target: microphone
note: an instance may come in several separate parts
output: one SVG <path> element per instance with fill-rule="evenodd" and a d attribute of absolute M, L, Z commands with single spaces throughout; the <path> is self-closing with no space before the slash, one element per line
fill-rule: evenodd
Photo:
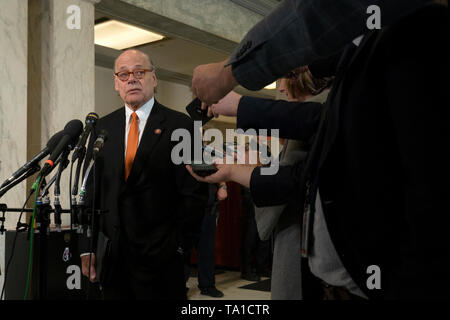
<path fill-rule="evenodd" d="M 60 180 L 62 172 L 68 165 L 70 161 L 68 160 L 68 156 L 70 152 L 69 148 L 66 148 L 59 159 L 59 164 L 58 171 L 56 175 L 55 185 L 54 189 L 54 193 L 55 197 L 60 195 Z"/>
<path fill-rule="evenodd" d="M 78 142 L 74 149 L 74 151 L 72 157 L 72 163 L 79 158 L 83 158 L 85 153 L 81 151 L 85 146 L 87 140 L 93 128 L 94 128 L 99 117 L 96 113 L 92 112 L 86 116 L 85 123 L 85 127 L 83 133 L 82 133 Z"/>
<path fill-rule="evenodd" d="M 107 131 L 103 129 L 102 129 L 98 136 L 93 145 L 93 158 L 96 159 L 100 150 L 101 150 L 104 144 L 107 139 Z"/>
<path fill-rule="evenodd" d="M 15 172 L 13 173 L 11 177 L 6 180 L 0 187 L 0 189 L 11 183 L 14 180 L 18 178 L 23 174 L 33 167 L 41 160 L 46 156 L 52 152 L 58 144 L 64 134 L 63 130 L 56 133 L 51 137 L 47 143 L 46 147 L 41 150 L 34 158 L 29 161 Z"/>
<path fill-rule="evenodd" d="M 85 173 L 84 177 L 82 181 L 82 185 L 80 189 L 80 203 L 84 204 L 85 193 L 86 191 L 86 186 L 87 180 L 94 163 L 99 152 L 103 146 L 105 141 L 107 140 L 107 131 L 103 129 L 102 129 L 93 145 L 93 157 L 86 170 Z"/>
<path fill-rule="evenodd" d="M 54 166 L 55 161 L 67 147 L 70 147 L 74 145 L 76 140 L 81 133 L 83 129 L 83 123 L 79 120 L 72 120 L 68 122 L 64 128 L 63 133 L 64 133 L 59 142 L 50 155 L 49 159 L 45 163 L 44 167 L 41 171 L 41 177 L 44 177 L 50 173 Z"/>

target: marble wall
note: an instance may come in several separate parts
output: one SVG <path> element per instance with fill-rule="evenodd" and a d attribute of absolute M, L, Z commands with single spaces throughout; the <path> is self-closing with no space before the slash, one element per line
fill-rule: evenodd
<path fill-rule="evenodd" d="M 0 86 L 0 184 L 27 161 L 27 157 L 27 8 L 27 1 L 19 0 L 13 0 L 2 3 L 0 14 L 0 78 L 2 82 Z M 12 189 L 0 199 L 0 203 L 6 203 L 10 207 L 22 207 L 26 194 L 24 182 Z M 8 222 L 13 219 L 8 219 L 7 226 L 13 225 Z"/>
<path fill-rule="evenodd" d="M 2 1 L 0 13 L 0 78 L 3 82 L 0 86 L 0 184 L 16 170 L 27 161 L 27 156 L 27 73 L 27 1 L 19 0 Z M 0 203 L 6 203 L 10 208 L 22 206 L 26 196 L 25 184 L 21 183 L 7 193 L 0 199 Z M 0 269 L 2 274 L 0 278 L 0 289 L 3 285 L 3 275 L 5 268 L 5 258 L 4 235 L 0 235 Z M 17 223 L 17 214 L 6 213 L 6 220 L 5 227 L 9 229 Z"/>
<path fill-rule="evenodd" d="M 84 123 L 85 116 L 95 108 L 95 84 L 94 71 L 95 66 L 94 37 L 94 7 L 90 1 L 80 0 L 49 0 L 49 11 L 45 13 L 43 20 L 50 16 L 49 29 L 47 35 L 43 40 L 48 48 L 45 56 L 49 60 L 48 65 L 43 64 L 42 83 L 46 85 L 45 91 L 48 95 L 47 99 L 43 100 L 42 111 L 42 140 L 46 142 L 52 134 L 62 129 L 67 122 L 73 119 L 79 119 Z M 69 29 L 67 23 L 71 16 L 67 11 L 72 4 L 80 8 L 80 29 Z"/>

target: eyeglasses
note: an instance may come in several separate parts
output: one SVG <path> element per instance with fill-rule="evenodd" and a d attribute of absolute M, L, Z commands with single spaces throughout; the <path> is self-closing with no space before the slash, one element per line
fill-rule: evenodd
<path fill-rule="evenodd" d="M 116 73 L 113 73 L 122 81 L 127 81 L 129 78 L 130 74 L 133 74 L 135 79 L 141 79 L 145 76 L 145 72 L 151 72 L 156 69 L 152 65 L 150 69 L 138 69 L 131 71 L 120 71 Z"/>

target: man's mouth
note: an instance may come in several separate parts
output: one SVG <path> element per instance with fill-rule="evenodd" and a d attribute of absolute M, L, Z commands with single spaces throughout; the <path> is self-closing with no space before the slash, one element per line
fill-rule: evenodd
<path fill-rule="evenodd" d="M 132 89 L 131 89 L 127 92 L 128 94 L 132 93 L 136 93 L 142 91 L 140 89 L 136 88 Z"/>

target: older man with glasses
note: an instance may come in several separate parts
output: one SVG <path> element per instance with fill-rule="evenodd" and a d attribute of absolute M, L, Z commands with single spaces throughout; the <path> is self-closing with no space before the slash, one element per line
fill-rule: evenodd
<path fill-rule="evenodd" d="M 154 95 L 157 79 L 154 66 L 149 56 L 137 50 L 126 50 L 116 60 L 114 78 L 115 89 L 124 102 L 124 106 L 100 119 L 96 127 L 97 132 L 105 129 L 108 133 L 108 140 L 97 156 L 95 181 L 91 175 L 88 188 L 88 203 L 95 199 L 95 207 L 108 211 L 100 217 L 94 238 L 96 245 L 92 245 L 87 237 L 81 240 L 82 272 L 93 281 L 100 281 L 105 299 L 186 299 L 182 252 L 187 251 L 197 241 L 207 197 L 207 186 L 198 182 L 180 165 L 175 165 L 171 160 L 171 151 L 176 142 L 171 140 L 171 134 L 175 129 L 184 128 L 193 133 L 193 121 L 186 115 L 169 109 L 156 101 Z M 91 139 L 87 157 L 92 157 L 92 147 L 95 139 Z"/>

